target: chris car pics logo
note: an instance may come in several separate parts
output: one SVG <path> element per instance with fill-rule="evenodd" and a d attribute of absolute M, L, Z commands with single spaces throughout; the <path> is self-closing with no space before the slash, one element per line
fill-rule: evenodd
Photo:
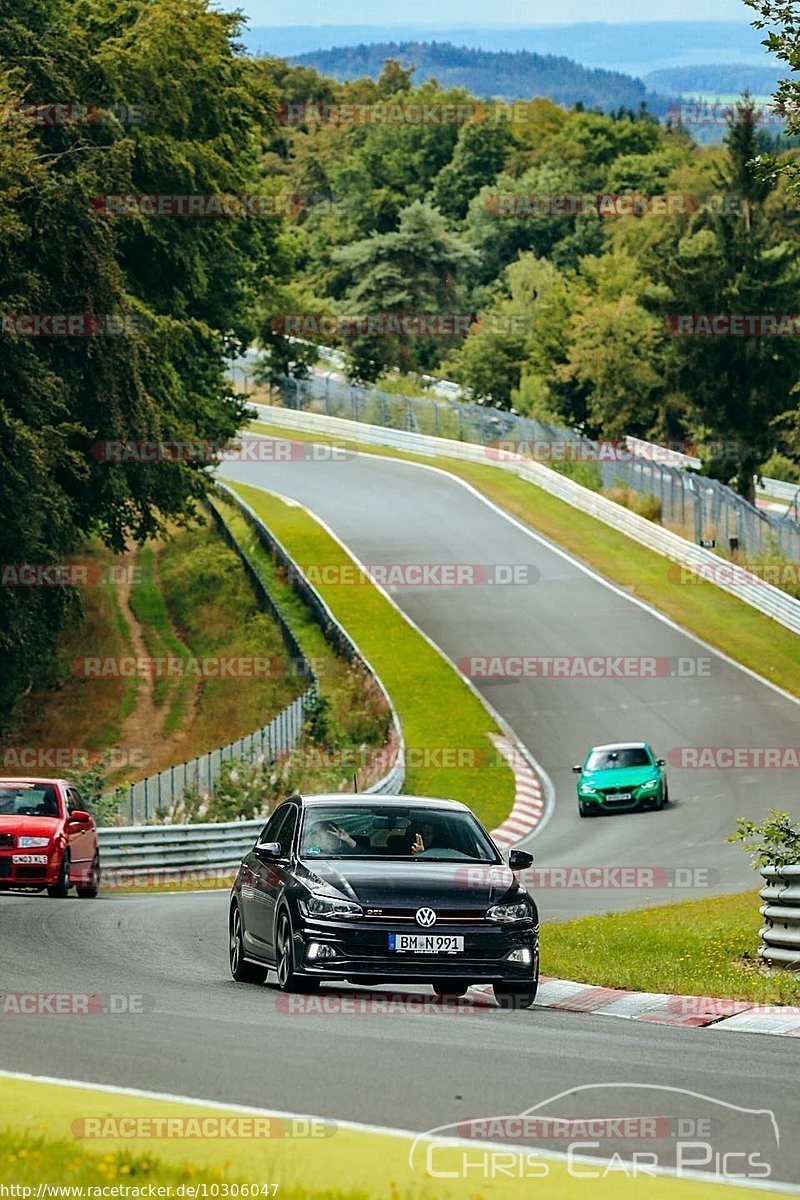
<path fill-rule="evenodd" d="M 417 1135 L 409 1150 L 409 1168 L 416 1175 L 481 1183 L 501 1179 L 543 1179 L 566 1168 L 570 1177 L 584 1179 L 650 1178 L 661 1173 L 682 1178 L 702 1178 L 721 1183 L 750 1182 L 756 1186 L 773 1176 L 773 1158 L 780 1145 L 780 1129 L 773 1110 L 743 1107 L 699 1092 L 663 1085 L 616 1081 L 572 1087 L 540 1102 L 522 1112 L 466 1117 Z"/>

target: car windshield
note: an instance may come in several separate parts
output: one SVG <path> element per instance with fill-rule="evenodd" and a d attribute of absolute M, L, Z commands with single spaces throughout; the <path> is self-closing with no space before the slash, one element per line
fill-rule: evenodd
<path fill-rule="evenodd" d="M 35 817 L 57 817 L 59 813 L 57 796 L 55 787 L 47 784 L 18 784 L 2 783 L 0 787 L 0 816 L 19 815 Z"/>
<path fill-rule="evenodd" d="M 474 817 L 468 812 L 398 806 L 390 808 L 360 804 L 310 807 L 306 812 L 300 842 L 300 856 L 316 859 L 365 856 L 417 860 L 498 862 L 499 857 L 493 845 Z"/>
<path fill-rule="evenodd" d="M 590 755 L 585 770 L 591 771 L 648 766 L 652 765 L 652 760 L 647 750 L 643 747 L 634 747 L 593 751 Z"/>

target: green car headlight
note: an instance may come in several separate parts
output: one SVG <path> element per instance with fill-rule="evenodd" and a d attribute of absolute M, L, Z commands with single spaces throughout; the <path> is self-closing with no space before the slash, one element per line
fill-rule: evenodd
<path fill-rule="evenodd" d="M 651 789 L 659 786 L 660 782 L 659 778 L 653 778 L 644 782 L 639 786 L 643 789 Z"/>
<path fill-rule="evenodd" d="M 579 785 L 579 790 L 582 794 L 586 794 L 595 793 L 597 789 L 592 785 L 588 783 L 584 782 Z"/>

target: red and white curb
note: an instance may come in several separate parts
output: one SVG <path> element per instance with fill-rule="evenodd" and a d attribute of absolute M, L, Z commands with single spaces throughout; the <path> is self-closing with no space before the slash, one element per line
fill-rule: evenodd
<path fill-rule="evenodd" d="M 500 847 L 510 846 L 532 832 L 541 819 L 544 811 L 544 800 L 540 780 L 525 756 L 520 752 L 511 739 L 500 735 L 490 735 L 492 742 L 509 764 L 515 775 L 515 799 L 511 813 L 499 827 L 491 832 L 492 839 Z"/>
<path fill-rule="evenodd" d="M 716 1030 L 789 1036 L 800 1036 L 800 1007 L 774 1006 L 721 998 L 650 993 L 595 986 L 542 976 L 534 1007 L 573 1012 L 583 1012 L 653 1024 L 688 1027 L 709 1027 Z"/>

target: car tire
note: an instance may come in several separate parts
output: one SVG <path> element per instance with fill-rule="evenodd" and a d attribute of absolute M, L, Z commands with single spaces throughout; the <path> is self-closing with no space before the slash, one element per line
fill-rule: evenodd
<path fill-rule="evenodd" d="M 434 982 L 432 985 L 433 990 L 438 997 L 452 997 L 456 998 L 464 996 L 468 992 L 470 985 L 469 981 L 455 980 L 449 981 L 444 980 Z"/>
<path fill-rule="evenodd" d="M 77 894 L 79 898 L 96 898 L 98 894 L 100 881 L 100 866 L 99 853 L 96 853 L 91 866 L 89 883 L 76 886 Z"/>
<path fill-rule="evenodd" d="M 665 784 L 663 796 L 662 808 L 670 803 L 669 790 L 668 784 Z"/>
<path fill-rule="evenodd" d="M 237 982 L 263 984 L 267 977 L 267 968 L 245 961 L 241 917 L 238 905 L 234 904 L 231 908 L 229 919 L 229 964 L 232 977 Z"/>
<path fill-rule="evenodd" d="M 525 983 L 513 983 L 509 982 L 495 983 L 493 989 L 495 1000 L 499 1007 L 506 1009 L 523 1010 L 531 1007 L 534 1002 L 538 990 L 539 974 L 539 952 L 538 943 L 535 952 L 533 977 Z"/>
<path fill-rule="evenodd" d="M 65 851 L 62 857 L 56 882 L 54 885 L 48 885 L 46 890 L 49 897 L 54 898 L 67 898 L 71 886 L 69 874 L 70 870 L 70 859 L 69 852 Z"/>
<path fill-rule="evenodd" d="M 312 992 L 317 990 L 319 986 L 319 980 L 299 975 L 295 970 L 293 937 L 290 919 L 287 911 L 282 910 L 277 921 L 275 946 L 276 952 L 276 970 L 279 988 L 283 991 L 290 992 Z"/>

